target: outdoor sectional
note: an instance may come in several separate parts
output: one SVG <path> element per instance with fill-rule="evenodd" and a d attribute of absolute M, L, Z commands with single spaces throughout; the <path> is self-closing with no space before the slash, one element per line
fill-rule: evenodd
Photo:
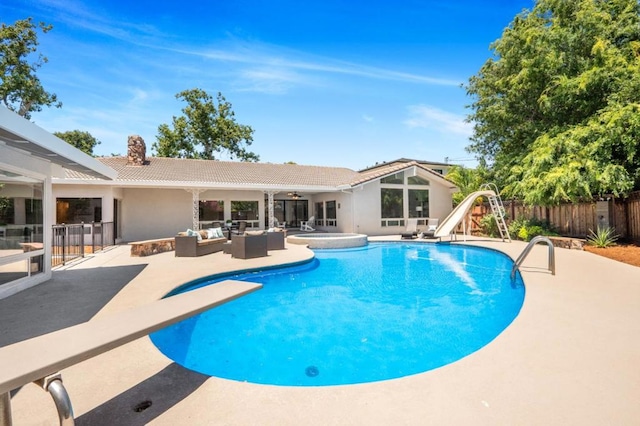
<path fill-rule="evenodd" d="M 198 240 L 197 236 L 176 235 L 175 240 L 175 257 L 194 257 L 217 252 L 222 250 L 224 245 L 227 241 L 226 237 L 219 238 L 205 239 Z"/>

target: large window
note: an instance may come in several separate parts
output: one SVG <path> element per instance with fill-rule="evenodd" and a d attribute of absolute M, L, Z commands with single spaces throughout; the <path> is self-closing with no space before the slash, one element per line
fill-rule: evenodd
<path fill-rule="evenodd" d="M 36 179 L 0 169 L 0 285 L 6 283 L 38 273 L 43 272 L 43 255 L 42 257 L 44 230 L 43 198 L 44 186 L 41 180 Z"/>
<path fill-rule="evenodd" d="M 400 184 L 400 185 L 404 184 L 404 172 L 400 172 L 393 175 L 382 178 L 380 182 L 384 184 Z"/>
<path fill-rule="evenodd" d="M 258 201 L 231 201 L 231 219 L 235 221 L 258 221 L 258 211 L 259 205 Z"/>
<path fill-rule="evenodd" d="M 56 201 L 56 223 L 61 224 L 73 224 L 97 222 L 102 222 L 102 198 L 58 198 Z"/>
<path fill-rule="evenodd" d="M 403 218 L 403 189 L 387 188 L 381 188 L 381 216 L 383 219 L 390 218 Z"/>
<path fill-rule="evenodd" d="M 429 191 L 420 189 L 408 189 L 409 207 L 409 217 L 416 218 L 429 217 Z"/>
<path fill-rule="evenodd" d="M 426 186 L 431 185 L 429 181 L 419 176 L 413 176 L 407 178 L 407 184 L 410 185 L 422 185 Z"/>
<path fill-rule="evenodd" d="M 322 202 L 316 202 L 315 205 L 314 210 L 315 220 L 317 225 L 319 226 L 323 226 L 325 225 L 324 220 L 324 203 Z"/>
<path fill-rule="evenodd" d="M 200 221 L 224 221 L 224 201 L 220 200 L 207 200 L 199 202 L 199 217 Z"/>
<path fill-rule="evenodd" d="M 336 202 L 335 200 L 333 201 L 327 201 L 326 204 L 326 208 L 327 218 L 330 219 L 336 219 L 337 217 Z"/>

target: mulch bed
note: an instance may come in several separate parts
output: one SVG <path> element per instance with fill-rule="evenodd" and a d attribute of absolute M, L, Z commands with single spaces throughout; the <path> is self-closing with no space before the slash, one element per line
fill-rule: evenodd
<path fill-rule="evenodd" d="M 632 244 L 619 244 L 615 246 L 604 248 L 598 248 L 587 245 L 584 246 L 584 250 L 601 256 L 639 267 L 640 267 L 640 246 Z"/>

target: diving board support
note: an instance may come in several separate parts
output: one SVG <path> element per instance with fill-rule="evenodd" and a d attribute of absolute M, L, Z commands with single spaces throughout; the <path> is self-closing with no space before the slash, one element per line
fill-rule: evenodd
<path fill-rule="evenodd" d="M 70 400 L 66 409 L 64 400 L 66 392 L 59 372 L 78 363 L 113 349 L 207 310 L 213 308 L 262 288 L 261 284 L 230 280 L 225 281 L 166 298 L 122 312 L 90 321 L 0 348 L 0 357 L 3 361 L 3 365 L 12 367 L 0 369 L 0 426 L 12 426 L 10 392 L 30 382 L 34 382 L 50 392 L 57 406 L 61 425 L 73 425 L 73 413 Z"/>

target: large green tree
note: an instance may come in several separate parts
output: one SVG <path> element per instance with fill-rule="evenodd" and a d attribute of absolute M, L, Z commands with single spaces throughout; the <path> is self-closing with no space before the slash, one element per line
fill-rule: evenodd
<path fill-rule="evenodd" d="M 94 155 L 93 150 L 101 142 L 94 137 L 89 132 L 77 130 L 61 132 L 54 132 L 53 134 L 57 137 L 65 141 L 73 146 L 78 149 L 92 156 Z"/>
<path fill-rule="evenodd" d="M 206 92 L 200 89 L 192 89 L 178 93 L 175 97 L 186 102 L 187 106 L 182 109 L 183 115 L 178 117 L 174 116 L 171 127 L 165 123 L 158 127 L 157 141 L 153 145 L 157 155 L 163 157 L 204 159 L 215 160 L 218 153 L 227 153 L 231 158 L 235 158 L 245 161 L 259 161 L 259 156 L 247 150 L 247 146 L 251 145 L 253 130 L 250 126 L 237 123 L 231 104 L 218 92 L 215 105 L 213 98 Z"/>
<path fill-rule="evenodd" d="M 473 98 L 469 120 L 474 123 L 474 132 L 469 150 L 490 166 L 499 185 L 505 186 L 506 193 L 518 197 L 530 204 L 553 204 L 610 193 L 618 195 L 640 186 L 640 154 L 638 147 L 640 132 L 640 10 L 638 0 L 538 0 L 533 9 L 518 14 L 498 40 L 491 45 L 494 54 L 469 81 L 466 92 Z"/>
<path fill-rule="evenodd" d="M 31 17 L 23 20 L 18 20 L 12 25 L 0 24 L 0 99 L 7 108 L 30 120 L 32 112 L 40 111 L 43 106 L 49 106 L 62 107 L 56 95 L 45 91 L 39 79 L 36 75 L 36 71 L 49 60 L 41 54 L 36 54 L 38 45 L 37 34 L 39 28 L 44 34 L 51 30 L 53 26 L 42 23 L 34 24 Z"/>

